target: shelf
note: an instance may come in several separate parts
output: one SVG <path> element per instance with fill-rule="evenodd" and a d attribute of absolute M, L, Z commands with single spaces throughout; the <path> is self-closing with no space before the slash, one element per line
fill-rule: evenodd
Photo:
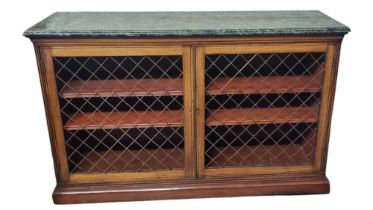
<path fill-rule="evenodd" d="M 231 166 L 239 167 L 240 166 L 267 166 L 269 163 L 271 166 L 278 165 L 310 164 L 313 162 L 313 157 L 306 152 L 302 145 L 289 144 L 291 145 L 270 145 L 248 146 L 247 145 L 241 146 L 231 146 L 219 148 L 219 150 L 216 149 L 209 154 L 211 161 L 206 163 L 208 168 L 214 167 Z"/>
<path fill-rule="evenodd" d="M 116 112 L 103 112 L 79 113 L 71 116 L 71 120 L 66 123 L 64 127 L 68 130 L 91 129 L 102 129 L 125 128 L 135 128 L 158 127 L 182 127 L 184 123 L 184 111 L 180 110 L 174 111 L 165 110 L 163 111 L 144 111 Z"/>
<path fill-rule="evenodd" d="M 136 150 L 124 151 L 102 151 L 100 152 L 92 151 L 86 154 L 84 159 L 79 163 L 79 172 L 116 172 L 137 171 L 135 172 L 144 171 L 152 171 L 172 169 L 181 168 L 184 166 L 184 154 L 182 149 L 175 148 L 171 149 L 166 148 L 158 149 L 157 150 L 153 149 Z"/>
<path fill-rule="evenodd" d="M 231 125 L 240 125 L 261 124 L 284 123 L 298 123 L 302 122 L 311 123 L 317 122 L 318 118 L 318 111 L 313 107 L 283 107 L 279 108 L 246 108 L 228 109 L 224 109 L 212 110 L 211 116 L 207 117 L 206 122 L 208 126 Z"/>
<path fill-rule="evenodd" d="M 130 79 L 128 80 L 88 80 L 86 81 L 74 80 L 70 82 L 68 87 L 66 87 L 62 90 L 61 94 L 63 98 L 90 97 L 101 97 L 124 96 L 146 96 L 151 95 L 155 96 L 172 95 L 183 95 L 183 79 L 144 79 L 138 80 Z"/>
<path fill-rule="evenodd" d="M 208 86 L 206 92 L 208 95 L 231 94 L 249 94 L 258 93 L 262 94 L 273 93 L 286 93 L 309 92 L 317 92 L 321 91 L 322 79 L 321 75 L 316 78 L 315 76 L 286 76 L 282 77 L 272 76 L 266 77 L 250 77 L 222 78 L 214 80 L 212 84 Z"/>

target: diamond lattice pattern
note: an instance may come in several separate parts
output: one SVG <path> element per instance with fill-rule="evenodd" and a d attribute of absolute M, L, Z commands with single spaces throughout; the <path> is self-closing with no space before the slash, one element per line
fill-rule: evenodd
<path fill-rule="evenodd" d="M 183 86 L 182 61 L 181 56 L 122 56 L 120 57 L 54 57 L 54 64 L 62 117 L 64 126 L 65 141 L 68 159 L 70 173 L 82 173 L 135 172 L 169 170 L 184 167 L 183 116 Z"/>
<path fill-rule="evenodd" d="M 206 111 L 205 138 L 205 168 L 261 166 L 292 165 L 310 164 L 314 161 L 316 136 L 325 58 L 325 53 L 267 53 L 263 54 L 231 54 L 205 55 L 205 75 L 206 93 L 205 97 Z"/>

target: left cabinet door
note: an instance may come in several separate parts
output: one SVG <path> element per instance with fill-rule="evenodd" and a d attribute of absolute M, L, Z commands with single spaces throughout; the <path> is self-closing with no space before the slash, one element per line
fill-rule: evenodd
<path fill-rule="evenodd" d="M 61 132 L 55 132 L 59 137 L 53 139 L 56 145 L 61 145 L 56 149 L 63 155 L 57 155 L 58 162 L 62 162 L 61 174 L 65 170 L 68 177 L 66 181 L 71 182 L 116 181 L 164 179 L 170 179 L 188 176 L 192 175 L 193 167 L 191 157 L 192 152 L 191 137 L 191 97 L 190 48 L 180 46 L 154 47 L 96 46 L 53 46 L 41 56 L 45 63 L 45 70 L 39 73 L 51 75 L 46 77 L 49 87 L 47 93 L 43 96 L 54 97 L 55 103 L 49 105 L 59 112 L 53 114 L 59 123 L 53 125 L 55 130 L 60 129 Z"/>

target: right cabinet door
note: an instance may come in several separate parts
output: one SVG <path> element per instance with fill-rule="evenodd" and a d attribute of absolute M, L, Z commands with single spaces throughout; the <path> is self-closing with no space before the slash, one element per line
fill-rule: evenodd
<path fill-rule="evenodd" d="M 322 157 L 324 141 L 319 133 L 321 107 L 324 87 L 326 68 L 332 60 L 327 58 L 331 52 L 326 44 L 301 44 L 269 45 L 260 45 L 201 46 L 197 48 L 196 88 L 197 92 L 197 122 L 198 168 L 199 176 L 268 174 L 317 171 L 320 164 L 316 160 L 316 156 Z"/>

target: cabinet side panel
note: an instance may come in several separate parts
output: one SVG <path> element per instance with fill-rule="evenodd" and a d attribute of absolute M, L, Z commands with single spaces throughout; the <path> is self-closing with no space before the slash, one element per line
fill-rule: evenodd
<path fill-rule="evenodd" d="M 40 47 L 35 45 L 35 51 L 37 59 L 40 81 L 42 89 L 44 103 L 47 121 L 53 156 L 54 160 L 56 177 L 58 182 L 67 182 L 69 178 L 65 146 L 59 105 L 55 80 L 54 69 L 52 60 L 51 49 L 44 47 Z"/>
<path fill-rule="evenodd" d="M 339 57 L 340 47 L 340 43 L 336 44 L 329 44 L 327 51 L 327 57 L 325 73 L 323 84 L 322 98 L 320 110 L 320 123 L 318 128 L 318 132 L 316 150 L 315 165 L 315 169 L 320 171 L 325 172 L 327 152 L 328 145 L 330 132 L 331 121 L 334 99 L 336 83 L 338 68 Z"/>

